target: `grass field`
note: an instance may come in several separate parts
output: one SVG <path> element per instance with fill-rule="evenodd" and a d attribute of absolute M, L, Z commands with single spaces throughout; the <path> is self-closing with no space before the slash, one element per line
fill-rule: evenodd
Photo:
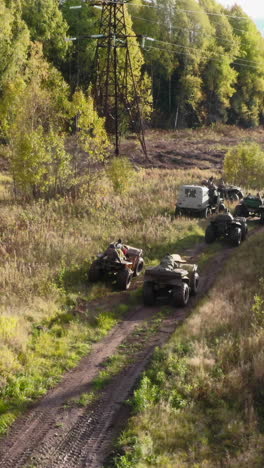
<path fill-rule="evenodd" d="M 259 233 L 243 244 L 224 268 L 214 287 L 181 328 L 179 328 L 164 349 L 157 349 L 150 368 L 142 378 L 140 384 L 133 397 L 132 404 L 134 415 L 130 419 L 128 427 L 121 436 L 118 447 L 119 454 L 115 460 L 115 468 L 145 468 L 153 467 L 166 468 L 199 467 L 262 467 L 264 462 L 263 442 L 264 418 L 264 397 L 263 390 L 264 368 L 264 308 L 263 233 Z"/>
<path fill-rule="evenodd" d="M 12 186 L 10 178 L 4 174 L 0 180 L 0 209 L 1 215 L 0 236 L 0 289 L 1 293 L 0 322 L 0 433 L 4 433 L 9 425 L 29 402 L 45 393 L 60 377 L 65 371 L 75 365 L 81 357 L 89 351 L 92 342 L 99 340 L 121 317 L 118 310 L 106 309 L 100 312 L 93 306 L 84 307 L 84 313 L 77 313 L 80 306 L 107 294 L 115 295 L 111 287 L 103 284 L 88 285 L 87 273 L 92 257 L 112 240 L 122 237 L 126 242 L 144 248 L 146 263 L 157 263 L 166 252 L 180 251 L 202 240 L 204 222 L 198 219 L 173 219 L 177 188 L 183 178 L 187 182 L 197 181 L 209 174 L 205 172 L 149 169 L 139 169 L 122 192 L 114 189 L 113 180 L 103 171 L 99 178 L 94 178 L 78 200 L 60 199 L 49 202 L 40 201 L 25 205 L 17 203 L 12 196 Z"/>

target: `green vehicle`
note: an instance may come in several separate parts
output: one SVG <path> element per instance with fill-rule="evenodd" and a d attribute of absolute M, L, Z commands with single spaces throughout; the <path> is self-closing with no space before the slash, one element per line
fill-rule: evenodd
<path fill-rule="evenodd" d="M 243 217 L 247 218 L 251 216 L 256 216 L 260 217 L 260 222 L 264 224 L 264 201 L 259 195 L 253 196 L 255 195 L 247 195 L 247 196 L 243 198 L 239 204 L 235 207 L 234 216 L 237 217 Z"/>

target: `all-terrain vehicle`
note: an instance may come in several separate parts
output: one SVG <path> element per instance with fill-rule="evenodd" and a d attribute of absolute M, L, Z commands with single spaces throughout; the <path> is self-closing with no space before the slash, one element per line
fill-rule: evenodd
<path fill-rule="evenodd" d="M 249 217 L 250 216 L 259 216 L 260 218 L 261 223 L 264 223 L 264 200 L 258 195 L 254 196 L 249 194 L 241 200 L 241 201 L 235 208 L 234 215 L 237 216 Z"/>
<path fill-rule="evenodd" d="M 147 268 L 144 276 L 143 297 L 144 304 L 148 306 L 153 306 L 159 297 L 164 297 L 169 298 L 173 306 L 184 306 L 188 303 L 190 294 L 193 295 L 197 294 L 199 280 L 198 267 L 194 264 L 189 264 L 177 254 L 167 254 L 158 266 Z"/>
<path fill-rule="evenodd" d="M 240 187 L 232 185 L 220 184 L 218 186 L 218 191 L 220 195 L 220 197 L 226 200 L 232 201 L 236 201 L 241 200 L 244 196 L 242 189 Z"/>
<path fill-rule="evenodd" d="M 234 246 L 239 246 L 242 241 L 246 239 L 248 230 L 246 218 L 242 217 L 233 217 L 231 213 L 227 212 L 222 214 L 218 214 L 209 224 L 206 229 L 205 235 L 205 239 L 206 243 L 211 243 L 220 238 L 226 239 L 230 241 Z"/>
<path fill-rule="evenodd" d="M 131 246 L 124 245 L 119 242 L 114 242 L 109 245 L 105 252 L 97 255 L 97 259 L 92 262 L 88 275 L 90 283 L 105 279 L 109 277 L 116 282 L 117 287 L 121 290 L 127 290 L 131 283 L 132 278 L 139 275 L 142 271 L 144 266 L 143 253 L 142 249 L 135 248 Z"/>
<path fill-rule="evenodd" d="M 178 200 L 177 201 L 175 213 L 176 216 L 181 215 L 196 215 L 201 217 L 206 218 L 212 213 L 224 210 L 225 206 L 224 207 L 223 201 L 217 191 L 214 187 L 210 188 L 205 186 L 193 185 L 184 185 L 179 188 Z"/>

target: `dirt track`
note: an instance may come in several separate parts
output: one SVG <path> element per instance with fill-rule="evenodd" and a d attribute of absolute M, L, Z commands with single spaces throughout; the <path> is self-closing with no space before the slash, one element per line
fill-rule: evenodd
<path fill-rule="evenodd" d="M 106 338 L 94 346 L 90 355 L 82 360 L 78 367 L 67 374 L 64 380 L 22 418 L 13 425 L 9 435 L 0 442 L 0 468 L 33 467 L 44 468 L 100 468 L 111 452 L 113 440 L 121 430 L 129 414 L 128 406 L 124 403 L 131 394 L 141 373 L 148 364 L 155 346 L 163 345 L 169 338 L 175 329 L 190 313 L 193 308 L 212 286 L 225 261 L 231 256 L 235 249 L 224 246 L 220 253 L 216 254 L 207 264 L 201 277 L 200 290 L 199 294 L 191 300 L 186 308 L 172 311 L 169 316 L 163 319 L 159 328 L 143 345 L 133 358 L 133 362 L 111 381 L 105 388 L 97 402 L 85 408 L 75 407 L 70 407 L 64 404 L 72 397 L 77 397 L 91 389 L 91 382 L 100 371 L 100 367 L 109 356 L 113 354 L 119 345 L 129 339 L 133 331 L 146 320 L 150 323 L 160 307 L 150 308 L 140 306 L 131 311 L 123 322 L 116 326 Z M 199 258 L 199 254 L 205 249 L 204 244 L 200 244 L 195 251 L 189 253 Z"/>

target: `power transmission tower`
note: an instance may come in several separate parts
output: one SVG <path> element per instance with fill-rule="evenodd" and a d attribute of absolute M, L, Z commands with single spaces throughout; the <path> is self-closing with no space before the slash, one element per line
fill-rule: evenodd
<path fill-rule="evenodd" d="M 128 115 L 130 124 L 133 130 L 137 135 L 141 145 L 142 150 L 146 158 L 148 158 L 146 145 L 144 135 L 144 129 L 140 106 L 140 97 L 138 92 L 129 50 L 129 37 L 142 37 L 127 34 L 127 29 L 125 13 L 125 0 L 98 0 L 89 2 L 90 5 L 98 6 L 102 8 L 99 32 L 97 36 L 97 44 L 94 65 L 94 69 L 96 74 L 95 81 L 95 98 L 98 111 L 100 115 L 105 117 L 107 130 L 115 135 L 115 154 L 119 155 L 121 129 L 124 116 Z M 123 54 L 119 53 L 123 48 Z"/>

